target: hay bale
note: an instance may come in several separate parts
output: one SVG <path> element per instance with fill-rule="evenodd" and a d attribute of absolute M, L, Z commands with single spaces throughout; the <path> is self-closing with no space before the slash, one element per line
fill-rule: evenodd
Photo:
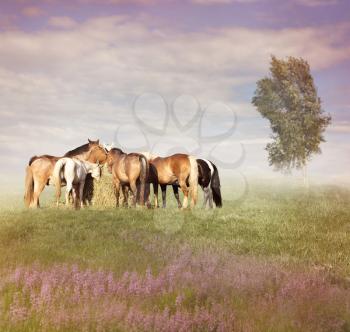
<path fill-rule="evenodd" d="M 107 170 L 105 166 L 102 170 L 102 175 L 99 181 L 95 180 L 92 181 L 93 185 L 92 194 L 92 203 L 94 207 L 102 208 L 111 207 L 116 207 L 115 191 L 114 186 L 112 180 L 112 176 Z"/>
<path fill-rule="evenodd" d="M 112 179 L 112 175 L 108 171 L 105 166 L 102 170 L 102 175 L 99 181 L 96 180 L 91 177 L 87 178 L 84 189 L 84 196 L 92 206 L 99 208 L 107 208 L 116 207 L 115 190 Z M 119 204 L 123 207 L 123 197 L 122 188 L 120 188 Z M 128 203 L 131 207 L 133 199 L 133 195 L 131 191 L 129 191 L 128 199 L 129 199 Z M 146 184 L 146 191 L 149 195 L 149 184 Z"/>

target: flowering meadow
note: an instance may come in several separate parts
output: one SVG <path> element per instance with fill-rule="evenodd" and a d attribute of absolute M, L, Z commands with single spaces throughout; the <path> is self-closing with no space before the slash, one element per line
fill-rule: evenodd
<path fill-rule="evenodd" d="M 254 331 L 258 322 L 267 329 L 270 325 L 283 330 L 318 330 L 343 331 L 349 322 L 350 312 L 350 288 L 333 284 L 324 274 L 316 271 L 302 272 L 291 272 L 270 263 L 262 263 L 253 259 L 219 255 L 211 252 L 204 252 L 200 255 L 195 256 L 188 249 L 155 276 L 149 268 L 142 274 L 127 271 L 118 277 L 108 271 L 101 270 L 81 269 L 77 265 L 57 264 L 45 269 L 36 264 L 26 267 L 18 267 L 3 276 L 1 284 L 1 294 L 4 300 L 2 307 L 1 318 L 5 329 L 13 328 L 23 329 L 105 331 L 115 330 L 140 331 Z"/>
<path fill-rule="evenodd" d="M 306 194 L 291 191 L 269 194 L 263 189 L 256 189 L 240 206 L 228 202 L 223 209 L 212 214 L 181 212 L 170 207 L 166 214 L 160 212 L 165 221 L 161 228 L 155 211 L 123 209 L 89 209 L 77 211 L 46 208 L 39 211 L 2 210 L 0 220 L 0 331 L 350 331 L 350 270 L 348 253 L 350 248 L 349 192 L 328 188 L 319 190 Z M 177 222 L 181 215 L 183 219 L 180 228 L 165 227 Z"/>

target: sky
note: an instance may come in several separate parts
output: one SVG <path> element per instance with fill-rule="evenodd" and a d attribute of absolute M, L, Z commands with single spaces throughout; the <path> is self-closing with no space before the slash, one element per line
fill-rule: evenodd
<path fill-rule="evenodd" d="M 322 154 L 313 157 L 309 165 L 309 176 L 315 181 L 325 181 L 329 183 L 350 183 L 349 165 L 350 155 L 350 0 L 131 0 L 45 0 L 41 1 L 19 0 L 0 0 L 0 155 L 0 184 L 23 180 L 25 166 L 32 155 L 50 154 L 59 156 L 91 139 L 99 138 L 101 142 L 112 143 L 128 151 L 150 151 L 162 156 L 177 152 L 186 152 L 214 160 L 225 176 L 237 174 L 265 179 L 281 176 L 268 165 L 266 145 L 270 140 L 271 131 L 268 122 L 262 118 L 251 103 L 258 80 L 268 75 L 271 54 L 281 58 L 288 56 L 301 57 L 309 61 L 324 111 L 332 116 L 332 122 L 325 134 L 326 142 L 321 145 Z"/>

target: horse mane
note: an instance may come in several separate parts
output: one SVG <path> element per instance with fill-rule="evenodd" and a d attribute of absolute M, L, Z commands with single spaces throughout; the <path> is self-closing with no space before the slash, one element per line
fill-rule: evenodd
<path fill-rule="evenodd" d="M 121 149 L 117 148 L 113 148 L 109 150 L 109 152 L 116 153 L 120 153 L 124 154 L 124 153 Z"/>
<path fill-rule="evenodd" d="M 89 151 L 89 143 L 87 143 L 74 149 L 67 152 L 64 156 L 65 157 L 73 157 L 75 156 Z"/>

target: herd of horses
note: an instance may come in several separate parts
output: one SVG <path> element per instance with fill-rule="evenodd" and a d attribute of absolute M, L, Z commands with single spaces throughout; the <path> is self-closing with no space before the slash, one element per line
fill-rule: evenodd
<path fill-rule="evenodd" d="M 120 190 L 123 195 L 123 205 L 128 207 L 129 192 L 132 192 L 132 207 L 137 205 L 152 207 L 150 196 L 150 186 L 153 186 L 154 201 L 153 206 L 159 208 L 158 193 L 159 185 L 162 192 L 162 206 L 166 208 L 166 187 L 171 184 L 179 208 L 187 209 L 189 196 L 191 209 L 197 202 L 197 189 L 199 184 L 203 190 L 204 196 L 204 206 L 210 208 L 222 206 L 222 201 L 218 169 L 212 162 L 205 159 L 199 159 L 191 155 L 179 153 L 164 157 L 156 156 L 148 152 L 132 153 L 125 153 L 121 149 L 100 144 L 99 140 L 93 141 L 89 139 L 87 143 L 73 150 L 69 151 L 62 157 L 58 157 L 50 155 L 32 156 L 26 169 L 24 202 L 26 206 L 36 208 L 40 206 L 39 197 L 46 185 L 54 184 L 56 188 L 56 199 L 58 207 L 61 194 L 61 187 L 66 186 L 65 198 L 67 206 L 72 198 L 76 209 L 89 203 L 85 188 L 93 183 L 92 179 L 99 179 L 102 175 L 102 167 L 106 164 L 111 175 L 115 190 L 116 206 L 119 206 Z M 179 187 L 184 195 L 182 204 L 179 195 Z"/>

